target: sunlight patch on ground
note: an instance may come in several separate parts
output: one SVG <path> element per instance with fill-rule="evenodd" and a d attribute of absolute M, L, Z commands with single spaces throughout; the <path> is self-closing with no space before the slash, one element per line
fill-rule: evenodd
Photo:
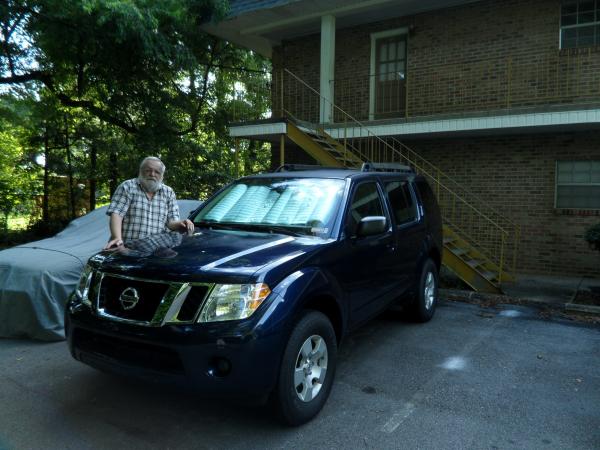
<path fill-rule="evenodd" d="M 448 370 L 461 370 L 465 369 L 466 365 L 466 361 L 463 357 L 457 356 L 453 357 L 449 357 L 443 362 L 440 367 L 444 368 Z"/>
<path fill-rule="evenodd" d="M 522 314 L 520 311 L 514 310 L 505 310 L 499 313 L 501 314 L 498 315 L 505 317 L 517 317 L 521 315 Z"/>

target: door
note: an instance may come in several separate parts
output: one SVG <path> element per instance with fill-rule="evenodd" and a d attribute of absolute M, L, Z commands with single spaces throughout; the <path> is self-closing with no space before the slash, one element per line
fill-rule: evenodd
<path fill-rule="evenodd" d="M 384 203 L 382 193 L 376 181 L 359 183 L 352 194 L 345 222 L 345 238 L 343 255 L 337 265 L 337 277 L 341 284 L 349 303 L 351 327 L 371 318 L 379 312 L 389 301 L 393 286 L 394 254 L 395 250 L 390 218 Z M 388 226 L 384 232 L 375 236 L 357 237 L 356 232 L 358 224 L 362 218 L 368 216 L 383 216 L 387 218 Z"/>
<path fill-rule="evenodd" d="M 393 36 L 377 39 L 375 42 L 375 71 L 374 75 L 375 91 L 374 114 L 375 119 L 399 117 L 405 115 L 405 107 L 406 91 L 405 87 L 406 73 L 406 45 L 407 43 L 406 34 L 399 34 Z"/>
<path fill-rule="evenodd" d="M 402 294 L 412 287 L 418 275 L 418 269 L 417 264 L 420 258 L 420 254 L 423 250 L 427 231 L 418 209 L 415 193 L 409 181 L 405 180 L 394 180 L 385 183 L 385 189 L 390 205 L 391 214 L 394 219 L 394 243 L 396 255 L 395 261 L 396 265 L 395 271 L 397 283 L 394 288 L 398 296 Z"/>

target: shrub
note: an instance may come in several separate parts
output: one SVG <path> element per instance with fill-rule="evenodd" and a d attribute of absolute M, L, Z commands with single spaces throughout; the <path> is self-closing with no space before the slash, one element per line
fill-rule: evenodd
<path fill-rule="evenodd" d="M 600 251 L 600 222 L 599 224 L 594 225 L 587 229 L 584 235 L 584 239 L 587 241 L 591 248 L 595 250 Z"/>

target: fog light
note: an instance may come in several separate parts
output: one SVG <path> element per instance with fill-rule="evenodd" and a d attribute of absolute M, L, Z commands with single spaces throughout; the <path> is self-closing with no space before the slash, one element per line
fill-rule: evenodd
<path fill-rule="evenodd" d="M 229 360 L 219 357 L 215 357 L 211 362 L 209 369 L 207 373 L 210 376 L 221 378 L 227 376 L 231 371 L 231 364 Z"/>

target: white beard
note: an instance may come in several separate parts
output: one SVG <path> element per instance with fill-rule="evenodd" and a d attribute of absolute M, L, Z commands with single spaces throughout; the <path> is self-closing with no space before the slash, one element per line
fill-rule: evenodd
<path fill-rule="evenodd" d="M 146 192 L 153 193 L 154 193 L 162 187 L 162 181 L 149 179 L 145 179 L 141 177 L 138 177 L 138 180 Z"/>

